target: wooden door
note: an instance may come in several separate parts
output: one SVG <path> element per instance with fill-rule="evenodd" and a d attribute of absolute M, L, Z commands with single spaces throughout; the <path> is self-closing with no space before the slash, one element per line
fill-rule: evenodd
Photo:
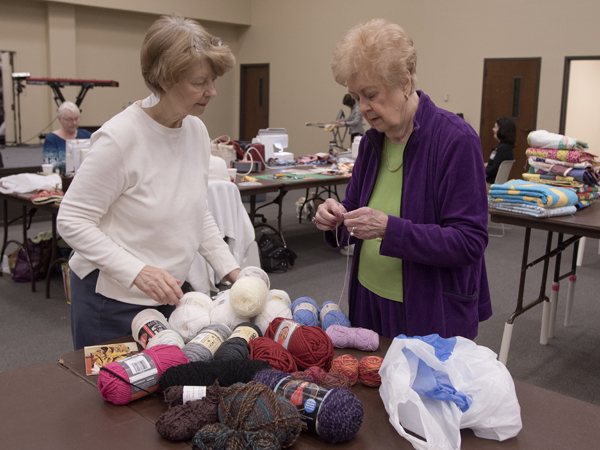
<path fill-rule="evenodd" d="M 251 141 L 253 137 L 257 136 L 259 129 L 269 128 L 269 64 L 253 64 L 251 65 L 241 65 L 241 72 L 240 107 L 240 140 L 245 141 Z"/>
<path fill-rule="evenodd" d="M 537 111 L 541 62 L 541 58 L 516 58 L 512 59 L 484 59 L 484 66 L 482 108 L 480 130 L 484 161 L 487 162 L 492 150 L 498 143 L 494 138 L 492 129 L 497 119 L 501 117 L 508 117 L 513 119 L 516 125 L 517 133 L 514 152 L 515 162 L 512 168 L 509 179 L 522 179 L 522 174 L 528 170 L 525 151 L 528 147 L 527 140 L 527 135 L 536 128 Z"/>

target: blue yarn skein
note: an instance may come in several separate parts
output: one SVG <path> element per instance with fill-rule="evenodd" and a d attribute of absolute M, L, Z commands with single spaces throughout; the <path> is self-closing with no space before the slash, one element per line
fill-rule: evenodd
<path fill-rule="evenodd" d="M 308 297 L 300 297 L 293 302 L 292 306 L 293 320 L 303 325 L 310 326 L 319 326 L 319 316 L 318 318 L 319 308 L 316 302 L 312 299 Z"/>
<path fill-rule="evenodd" d="M 322 330 L 327 330 L 328 327 L 332 325 L 338 325 L 346 327 L 351 327 L 351 323 L 348 317 L 339 309 L 339 305 L 335 302 L 331 301 L 327 301 L 323 303 L 320 312 L 321 324 Z M 326 305 L 332 305 L 331 309 L 327 308 Z M 323 315 L 324 311 L 326 313 Z"/>

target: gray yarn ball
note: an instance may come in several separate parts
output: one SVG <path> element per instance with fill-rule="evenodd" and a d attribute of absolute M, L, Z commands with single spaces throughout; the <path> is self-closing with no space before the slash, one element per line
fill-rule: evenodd
<path fill-rule="evenodd" d="M 219 324 L 212 324 L 205 327 L 188 343 L 181 349 L 190 362 L 205 361 L 205 362 L 213 360 L 213 355 L 223 342 L 225 342 L 231 334 L 230 328 L 225 325 Z"/>

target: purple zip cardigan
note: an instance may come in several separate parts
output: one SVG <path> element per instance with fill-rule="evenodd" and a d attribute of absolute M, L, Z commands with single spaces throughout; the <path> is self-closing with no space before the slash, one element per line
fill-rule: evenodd
<path fill-rule="evenodd" d="M 413 122 L 414 129 L 404 150 L 402 205 L 398 217 L 389 216 L 387 229 L 380 248 L 381 255 L 403 259 L 404 298 L 407 336 L 421 336 L 436 333 L 443 337 L 461 336 L 472 339 L 477 335 L 478 323 L 489 318 L 492 313 L 484 256 L 484 252 L 488 242 L 487 223 L 488 211 L 484 167 L 480 139 L 471 126 L 455 114 L 436 107 L 429 97 L 421 91 L 417 91 L 420 101 Z M 361 141 L 358 156 L 342 204 L 349 211 L 368 205 L 381 163 L 384 134 L 370 128 Z M 349 290 L 350 319 L 352 322 L 358 282 L 357 273 L 362 241 L 351 237 L 349 242 L 356 244 L 353 259 Z M 336 238 L 332 231 L 324 232 L 325 242 L 331 247 L 336 248 Z M 339 227 L 339 242 L 347 243 L 349 235 L 347 227 Z"/>

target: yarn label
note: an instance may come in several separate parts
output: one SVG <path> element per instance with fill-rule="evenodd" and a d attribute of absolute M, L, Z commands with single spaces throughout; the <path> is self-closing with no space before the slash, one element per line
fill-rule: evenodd
<path fill-rule="evenodd" d="M 232 339 L 237 337 L 242 338 L 247 342 L 258 337 L 258 334 L 256 330 L 250 327 L 246 326 L 237 326 L 234 330 L 228 339 Z"/>
<path fill-rule="evenodd" d="M 238 279 L 243 278 L 241 277 L 248 276 L 258 278 L 264 281 L 267 287 L 271 286 L 270 285 L 270 281 L 268 275 L 262 269 L 255 267 L 247 267 L 242 269 L 237 278 Z"/>
<path fill-rule="evenodd" d="M 207 390 L 206 386 L 184 386 L 183 391 L 182 400 L 184 404 L 190 401 L 194 401 L 199 400 L 205 397 Z"/>
<path fill-rule="evenodd" d="M 310 382 L 287 377 L 280 381 L 277 385 L 274 390 L 277 394 L 281 395 L 291 402 L 297 409 L 301 418 L 303 431 L 307 431 L 313 434 L 318 434 L 318 416 L 322 405 L 331 390 Z"/>
<path fill-rule="evenodd" d="M 333 310 L 337 311 L 341 311 L 338 304 L 336 303 L 328 303 L 321 308 L 320 317 L 321 324 L 324 320 L 324 318 L 327 314 L 328 313 Z"/>
<path fill-rule="evenodd" d="M 118 362 L 126 371 L 132 391 L 132 401 L 142 397 L 150 393 L 156 392 L 159 388 L 159 379 L 157 367 L 151 357 L 144 353 L 139 353 Z"/>
<path fill-rule="evenodd" d="M 283 346 L 287 350 L 292 335 L 296 329 L 302 326 L 300 323 L 287 319 L 281 320 L 281 322 L 274 335 L 273 340 L 277 342 Z"/>
<path fill-rule="evenodd" d="M 305 302 L 298 304 L 294 309 L 294 313 L 295 313 L 300 310 L 308 310 L 312 312 L 315 316 L 318 316 L 318 312 L 316 308 L 311 304 L 307 302 Z"/>
<path fill-rule="evenodd" d="M 141 347 L 146 348 L 148 341 L 153 337 L 162 331 L 169 329 L 164 323 L 158 320 L 151 320 L 143 324 L 138 333 L 138 342 L 143 346 Z"/>
<path fill-rule="evenodd" d="M 200 333 L 189 342 L 188 345 L 192 343 L 201 345 L 209 350 L 213 355 L 223 342 L 222 338 L 219 334 L 212 330 L 207 330 Z"/>

